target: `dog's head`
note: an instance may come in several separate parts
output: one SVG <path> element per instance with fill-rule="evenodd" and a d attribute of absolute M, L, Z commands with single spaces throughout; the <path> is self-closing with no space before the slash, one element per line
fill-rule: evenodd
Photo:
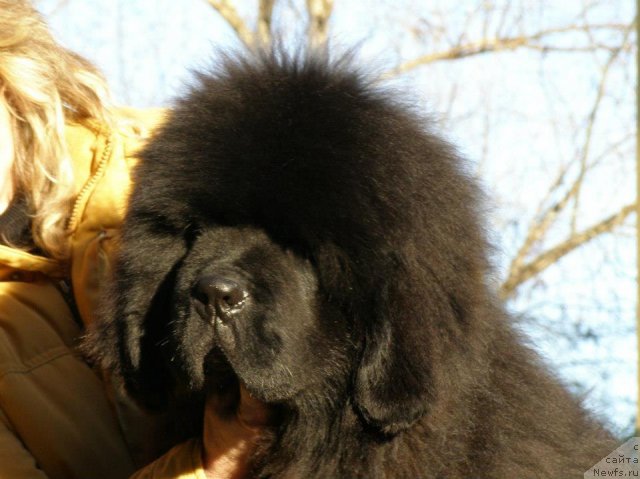
<path fill-rule="evenodd" d="M 225 387 L 218 380 L 218 375 L 233 374 L 257 397 L 268 402 L 286 401 L 308 388 L 319 390 L 334 376 L 345 376 L 344 372 L 335 367 L 344 363 L 350 348 L 349 325 L 337 318 L 337 313 L 319 291 L 317 274 L 310 261 L 272 241 L 264 231 L 249 227 L 214 227 L 205 229 L 198 235 L 177 274 L 169 312 L 165 319 L 170 324 L 164 351 L 170 355 L 181 379 L 192 389 Z"/>
<path fill-rule="evenodd" d="M 448 369 L 449 357 L 465 353 L 464 339 L 484 298 L 484 239 L 474 217 L 479 198 L 452 148 L 428 131 L 427 123 L 351 67 L 351 58 L 335 62 L 313 57 L 291 58 L 281 53 L 227 61 L 218 72 L 202 76 L 200 84 L 180 103 L 164 128 L 144 151 L 123 232 L 113 291 L 93 347 L 104 364 L 123 376 L 131 392 L 148 403 L 183 383 L 192 389 L 203 388 L 228 366 L 253 393 L 266 401 L 285 402 L 307 392 L 327 397 L 321 386 L 342 388 L 344 395 L 334 397 L 354 405 L 362 420 L 388 433 L 402 430 L 425 413 L 436 392 L 436 382 L 456 371 Z"/>

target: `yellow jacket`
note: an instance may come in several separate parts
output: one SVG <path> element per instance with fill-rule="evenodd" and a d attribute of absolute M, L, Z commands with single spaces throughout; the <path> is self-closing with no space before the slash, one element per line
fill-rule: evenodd
<path fill-rule="evenodd" d="M 122 110 L 128 125 L 121 131 L 108 134 L 86 125 L 68 125 L 67 141 L 74 164 L 76 199 L 68 220 L 71 242 L 71 261 L 61 262 L 0 245 L 0 479 L 46 478 L 59 479 L 115 479 L 128 477 L 152 458 L 148 440 L 154 432 L 154 421 L 136 408 L 117 387 L 106 383 L 78 354 L 76 347 L 84 326 L 92 321 L 99 292 L 109 274 L 114 233 L 122 222 L 130 185 L 130 171 L 136 160 L 136 152 L 162 116 L 160 111 L 141 113 Z M 136 474 L 136 478 L 205 478 L 200 462 L 200 447 L 198 441 L 191 441 L 175 448 L 163 457 Z M 80 317 L 72 312 L 74 299 Z M 69 283 L 73 285 L 73 291 L 66 291 Z"/>

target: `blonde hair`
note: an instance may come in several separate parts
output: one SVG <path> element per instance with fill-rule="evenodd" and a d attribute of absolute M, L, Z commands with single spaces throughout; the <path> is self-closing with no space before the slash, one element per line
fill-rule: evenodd
<path fill-rule="evenodd" d="M 12 178 L 15 191 L 26 195 L 33 217 L 32 233 L 36 245 L 52 256 L 61 259 L 67 257 L 69 244 L 65 228 L 73 197 L 73 173 L 64 135 L 65 121 L 80 122 L 92 119 L 110 129 L 112 122 L 108 89 L 102 75 L 86 60 L 59 45 L 54 39 L 39 13 L 25 0 L 0 0 L 0 104 L 9 111 L 9 127 L 13 139 L 15 155 L 12 167 Z"/>

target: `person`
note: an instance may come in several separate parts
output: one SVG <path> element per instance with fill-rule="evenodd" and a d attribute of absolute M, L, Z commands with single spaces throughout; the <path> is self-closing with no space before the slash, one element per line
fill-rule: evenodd
<path fill-rule="evenodd" d="M 56 43 L 40 15 L 27 0 L 0 0 L 0 477 L 13 478 L 150 478 L 240 478 L 246 474 L 247 460 L 268 416 L 266 407 L 243 390 L 237 414 L 229 418 L 217 414 L 218 404 L 209 399 L 203 412 L 204 436 L 182 443 L 162 455 L 150 448 L 151 438 L 160 434 L 157 418 L 142 411 L 127 397 L 115 379 L 92 368 L 77 351 L 84 328 L 94 320 L 101 289 L 109 277 L 117 231 L 126 210 L 127 195 L 131 186 L 130 172 L 136 161 L 136 153 L 165 116 L 162 110 L 139 111 L 113 107 L 105 81 L 93 65 Z"/>

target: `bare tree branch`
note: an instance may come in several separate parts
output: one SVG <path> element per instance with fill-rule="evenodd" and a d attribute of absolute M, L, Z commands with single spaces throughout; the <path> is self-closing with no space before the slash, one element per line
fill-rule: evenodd
<path fill-rule="evenodd" d="M 580 232 L 574 234 L 561 243 L 549 249 L 515 271 L 510 272 L 509 276 L 505 282 L 500 286 L 500 295 L 504 300 L 513 295 L 517 287 L 526 281 L 539 274 L 547 268 L 572 251 L 588 242 L 594 238 L 604 233 L 610 232 L 625 221 L 630 214 L 636 210 L 636 203 L 624 206 L 621 210 L 598 223 Z"/>
<path fill-rule="evenodd" d="M 510 264 L 508 280 L 504 284 L 510 284 L 514 278 L 518 278 L 525 267 L 524 263 L 534 246 L 539 243 L 547 233 L 558 217 L 565 209 L 572 200 L 573 204 L 573 211 L 571 223 L 571 235 L 576 234 L 577 213 L 579 205 L 582 186 L 586 173 L 593 165 L 587 164 L 590 154 L 593 131 L 600 106 L 605 94 L 605 87 L 609 71 L 615 60 L 626 43 L 632 30 L 631 25 L 626 28 L 624 38 L 620 45 L 609 57 L 602 70 L 602 74 L 594 102 L 588 116 L 584 143 L 581 149 L 579 160 L 580 167 L 578 175 L 573 181 L 571 186 L 562 197 L 562 198 L 550 207 L 542 214 L 537 214 L 533 223 L 530 227 L 523 243 Z M 569 170 L 569 165 L 563 167 L 540 204 L 544 205 L 548 199 L 564 182 Z M 541 213 L 541 208 L 537 211 Z"/>
<path fill-rule="evenodd" d="M 315 47 L 326 45 L 328 36 L 329 19 L 333 9 L 333 0 L 307 0 L 307 8 L 309 16 L 308 39 L 311 45 Z"/>
<path fill-rule="evenodd" d="M 234 30 L 241 41 L 248 47 L 252 47 L 255 42 L 255 35 L 246 25 L 231 2 L 227 0 L 206 0 L 208 4 L 212 6 L 227 22 Z"/>
<path fill-rule="evenodd" d="M 538 244 L 550 229 L 559 215 L 565 208 L 578 191 L 580 187 L 586 168 L 574 181 L 572 185 L 560 199 L 552 205 L 529 227 L 527 235 L 522 245 L 511 262 L 507 281 L 505 283 L 509 283 L 510 279 L 518 277 L 524 266 L 525 261 L 534 245 Z M 550 188 L 547 197 L 563 183 L 568 168 L 564 167 Z"/>
<path fill-rule="evenodd" d="M 484 39 L 474 42 L 456 45 L 449 49 L 444 51 L 427 54 L 403 63 L 387 73 L 385 76 L 393 76 L 401 74 L 421 66 L 440 61 L 453 60 L 492 52 L 514 50 L 520 48 L 530 48 L 547 51 L 552 50 L 581 50 L 581 47 L 561 48 L 539 44 L 540 41 L 555 34 L 573 32 L 587 32 L 597 29 L 624 30 L 630 29 L 628 24 L 600 24 L 598 25 L 573 25 L 543 30 L 535 34 L 512 37 L 501 37 L 490 39 Z"/>
<path fill-rule="evenodd" d="M 258 18 L 257 33 L 261 43 L 265 45 L 270 43 L 271 38 L 271 27 L 273 8 L 276 0 L 260 0 L 259 7 Z"/>
<path fill-rule="evenodd" d="M 571 227 L 572 232 L 576 230 L 577 214 L 579 207 L 582 181 L 586 172 L 588 159 L 590 154 L 593 132 L 601 103 L 605 95 L 605 88 L 610 70 L 623 48 L 627 43 L 630 34 L 633 30 L 634 22 L 628 26 L 625 32 L 623 40 L 618 48 L 611 53 L 602 69 L 602 73 L 595 100 L 589 115 L 585 135 L 585 139 L 580 160 L 580 174 L 576 183 L 578 187 L 574 195 L 574 203 Z"/>

